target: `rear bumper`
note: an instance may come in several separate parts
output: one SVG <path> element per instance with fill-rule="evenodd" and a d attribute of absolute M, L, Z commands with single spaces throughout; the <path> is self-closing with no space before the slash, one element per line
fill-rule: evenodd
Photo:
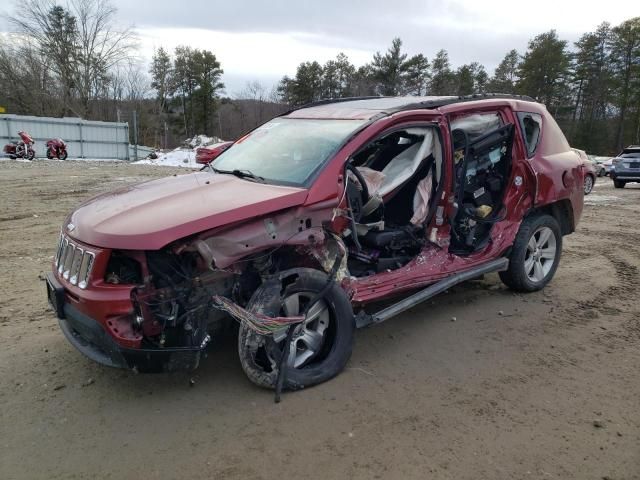
<path fill-rule="evenodd" d="M 611 178 L 615 180 L 634 181 L 640 181 L 640 172 L 636 171 L 625 171 L 611 170 L 610 174 Z"/>
<path fill-rule="evenodd" d="M 142 372 L 152 372 L 192 370 L 198 367 L 201 354 L 208 341 L 197 347 L 163 348 L 142 348 L 136 349 L 123 347 L 117 343 L 98 321 L 77 310 L 74 306 L 64 301 L 64 289 L 50 272 L 47 276 L 47 294 L 49 302 L 56 313 L 61 330 L 67 339 L 75 348 L 86 356 L 98 363 L 110 367 L 132 369 Z"/>

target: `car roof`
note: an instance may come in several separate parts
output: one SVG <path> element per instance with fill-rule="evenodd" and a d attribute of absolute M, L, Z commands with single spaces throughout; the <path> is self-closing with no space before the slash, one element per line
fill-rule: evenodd
<path fill-rule="evenodd" d="M 494 94 L 476 94 L 465 96 L 413 96 L 377 97 L 360 97 L 324 100 L 303 106 L 288 112 L 283 115 L 288 118 L 339 119 L 354 119 L 371 120 L 405 110 L 428 109 L 439 109 L 446 106 L 470 102 L 484 102 L 502 100 L 506 103 L 507 101 L 530 102 L 535 103 L 535 100 L 530 97 L 518 95 Z"/>

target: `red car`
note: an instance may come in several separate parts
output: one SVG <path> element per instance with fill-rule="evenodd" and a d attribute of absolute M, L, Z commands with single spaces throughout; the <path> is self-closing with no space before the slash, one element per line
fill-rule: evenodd
<path fill-rule="evenodd" d="M 146 370 L 171 370 L 197 367 L 203 350 L 229 318 L 239 321 L 238 348 L 242 367 L 252 381 L 263 387 L 297 389 L 325 381 L 342 371 L 351 354 L 355 329 L 382 322 L 460 282 L 496 271 L 504 283 L 518 292 L 541 290 L 553 277 L 559 263 L 564 235 L 574 232 L 583 208 L 583 174 L 580 162 L 546 108 L 526 97 L 484 95 L 467 97 L 375 97 L 318 102 L 277 117 L 241 138 L 206 170 L 147 182 L 93 198 L 73 211 L 64 221 L 52 272 L 48 277 L 48 296 L 68 340 L 81 352 L 105 365 Z M 387 307 L 376 310 L 372 304 L 384 299 Z"/>
<path fill-rule="evenodd" d="M 204 165 L 207 165 L 216 158 L 223 152 L 229 148 L 234 142 L 229 141 L 211 145 L 206 147 L 201 147 L 196 150 L 196 163 Z"/>

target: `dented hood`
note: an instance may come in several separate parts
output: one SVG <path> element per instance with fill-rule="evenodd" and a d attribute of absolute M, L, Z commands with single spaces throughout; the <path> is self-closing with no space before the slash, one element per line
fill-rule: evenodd
<path fill-rule="evenodd" d="M 230 175 L 199 172 L 160 179 L 126 187 L 94 198 L 83 204 L 69 216 L 63 227 L 66 233 L 84 243 L 107 248 L 141 250 L 153 250 L 158 249 L 173 241 L 196 233 L 302 204 L 307 196 L 307 189 L 263 184 L 241 179 Z"/>

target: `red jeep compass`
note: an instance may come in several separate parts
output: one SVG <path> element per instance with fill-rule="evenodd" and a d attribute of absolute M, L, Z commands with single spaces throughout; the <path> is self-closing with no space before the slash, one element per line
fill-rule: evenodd
<path fill-rule="evenodd" d="M 546 108 L 526 97 L 482 95 L 466 97 L 392 97 L 358 98 L 320 102 L 280 115 L 241 138 L 203 171 L 146 182 L 93 198 L 71 213 L 64 222 L 52 273 L 48 277 L 48 295 L 66 337 L 77 349 L 102 364 L 145 371 L 195 368 L 210 340 L 231 317 L 239 322 L 238 347 L 242 368 L 253 382 L 266 387 L 297 389 L 325 381 L 342 371 L 350 356 L 355 329 L 384 321 L 460 282 L 495 271 L 508 287 L 525 293 L 541 289 L 552 279 L 560 260 L 563 236 L 574 231 L 583 209 L 583 166 Z M 370 303 L 385 299 L 386 308 L 373 310 Z"/>

